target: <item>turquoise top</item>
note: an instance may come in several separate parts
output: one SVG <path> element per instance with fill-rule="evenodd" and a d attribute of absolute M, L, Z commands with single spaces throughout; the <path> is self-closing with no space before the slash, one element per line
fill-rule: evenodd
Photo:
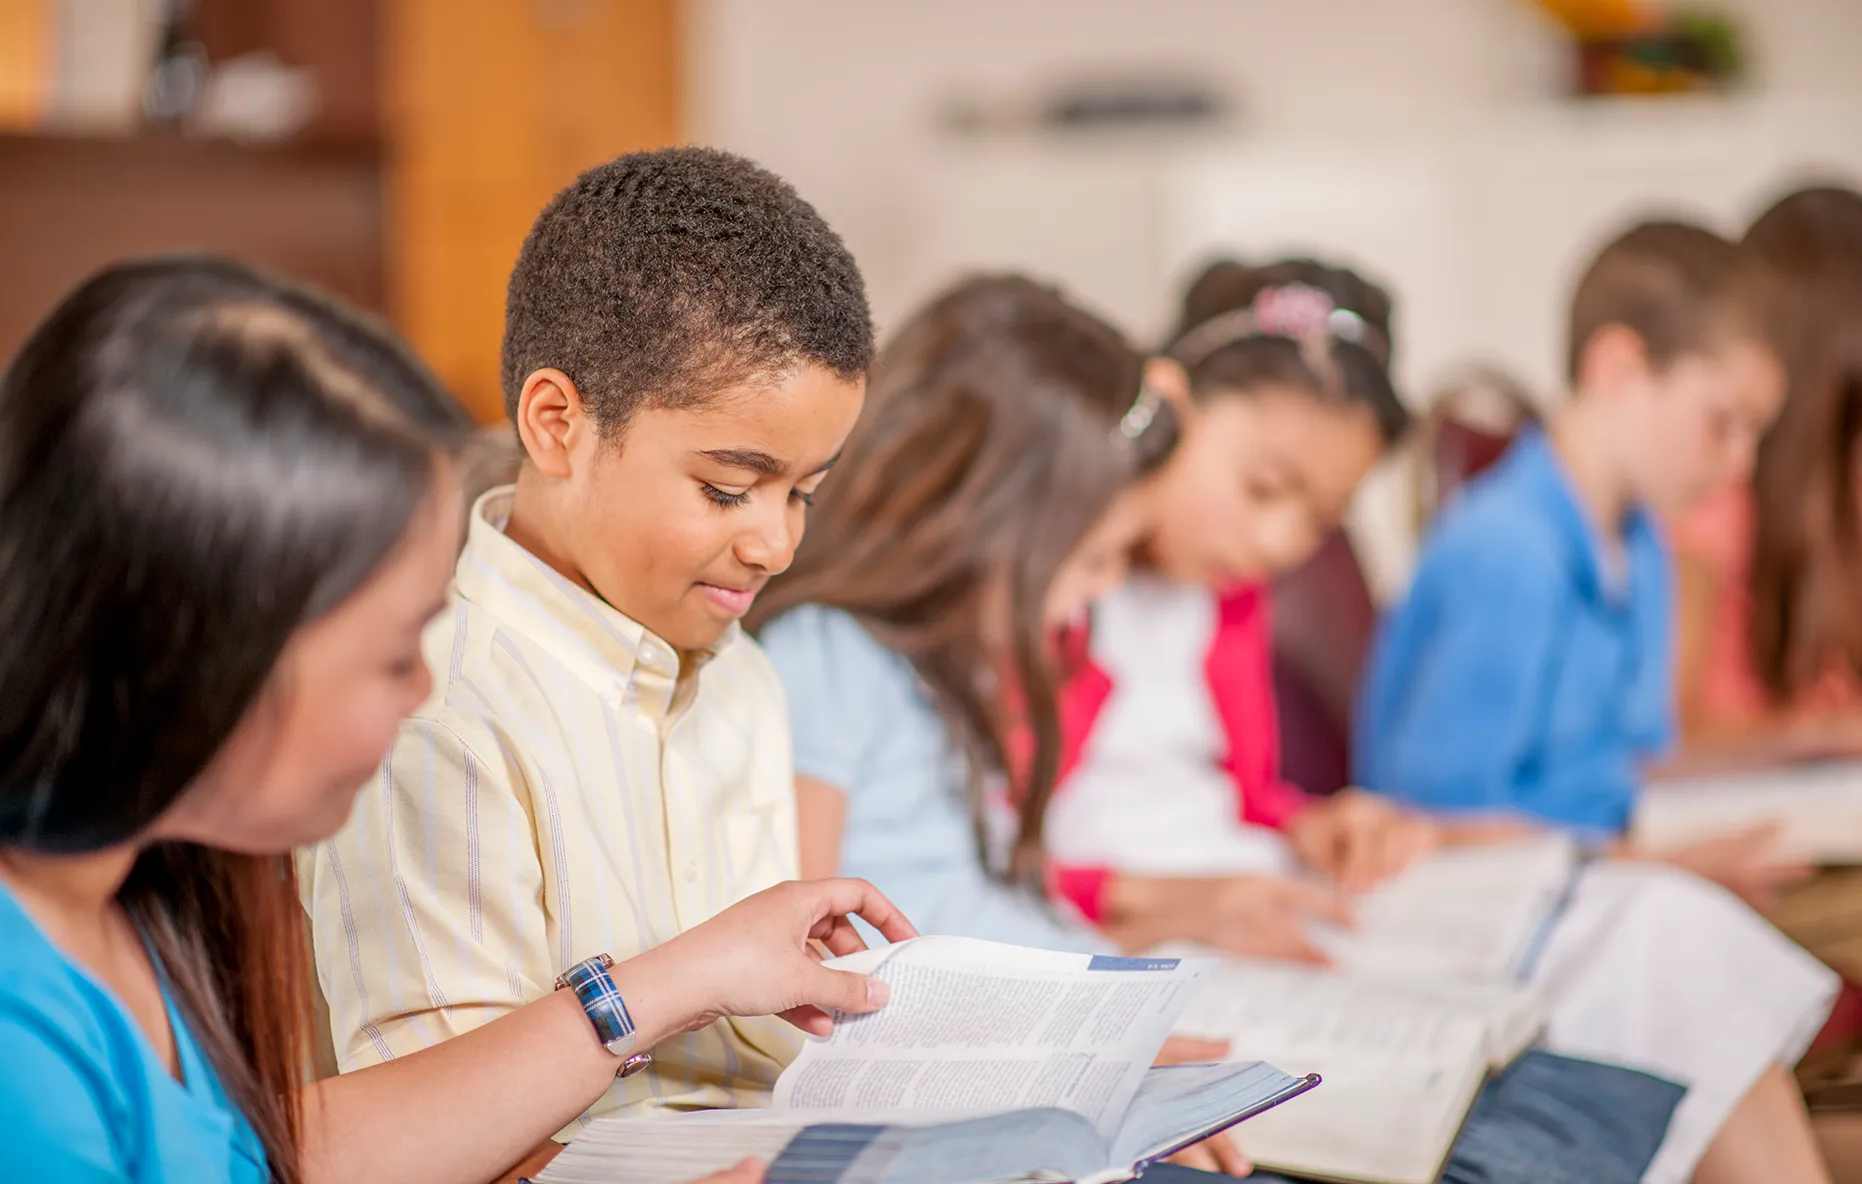
<path fill-rule="evenodd" d="M 4 887 L 0 886 L 0 1178 L 80 1184 L 106 1181 L 136 1184 L 266 1184 L 270 1177 L 264 1153 L 250 1124 L 232 1105 L 163 984 L 182 1080 L 175 1079 L 117 996 L 59 951 Z"/>

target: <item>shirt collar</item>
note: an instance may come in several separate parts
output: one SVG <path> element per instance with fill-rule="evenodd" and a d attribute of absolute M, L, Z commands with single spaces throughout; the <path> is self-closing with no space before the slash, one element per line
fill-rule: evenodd
<path fill-rule="evenodd" d="M 669 644 L 589 590 L 581 587 L 506 535 L 515 487 L 507 485 L 489 490 L 473 505 L 466 544 L 456 567 L 454 589 L 460 599 L 483 608 L 495 618 L 536 641 L 596 686 L 628 681 L 639 666 L 670 678 L 679 674 L 678 652 Z M 700 668 L 729 648 L 742 632 L 735 622 L 715 643 L 695 655 Z"/>
<path fill-rule="evenodd" d="M 1652 515 L 1641 505 L 1633 505 L 1624 519 L 1622 541 L 1623 571 L 1612 573 L 1604 541 L 1543 429 L 1532 428 L 1515 444 L 1513 458 L 1533 491 L 1553 513 L 1561 536 L 1566 541 L 1580 587 L 1592 599 L 1623 605 L 1630 601 L 1638 568 L 1649 549 L 1659 538 Z"/>

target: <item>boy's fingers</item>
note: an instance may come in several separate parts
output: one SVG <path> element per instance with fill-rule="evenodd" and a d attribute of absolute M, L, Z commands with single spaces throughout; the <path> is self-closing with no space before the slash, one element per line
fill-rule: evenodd
<path fill-rule="evenodd" d="M 834 916 L 817 923 L 815 928 L 816 940 L 834 956 L 843 956 L 861 952 L 867 948 L 865 941 L 851 923 L 844 916 Z"/>
<path fill-rule="evenodd" d="M 862 1014 L 878 1010 L 889 1001 L 890 989 L 886 982 L 878 978 L 846 971 L 834 970 L 817 964 L 808 968 L 809 976 L 806 997 L 816 1006 L 849 1014 Z"/>
<path fill-rule="evenodd" d="M 814 1006 L 803 1006 L 780 1013 L 778 1017 L 809 1034 L 824 1037 L 831 1036 L 834 1028 L 832 1017 Z"/>

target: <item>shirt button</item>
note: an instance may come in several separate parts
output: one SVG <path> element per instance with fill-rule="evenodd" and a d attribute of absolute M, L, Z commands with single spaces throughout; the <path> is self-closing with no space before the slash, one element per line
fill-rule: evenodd
<path fill-rule="evenodd" d="M 685 875 L 688 883 L 695 883 L 699 875 L 699 869 L 696 861 L 689 861 L 686 867 Z"/>

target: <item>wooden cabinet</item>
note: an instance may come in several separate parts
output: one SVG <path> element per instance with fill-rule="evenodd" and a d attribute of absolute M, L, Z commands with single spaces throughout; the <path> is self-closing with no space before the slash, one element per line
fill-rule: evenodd
<path fill-rule="evenodd" d="M 216 61 L 260 50 L 315 73 L 322 99 L 316 123 L 300 142 L 258 149 L 167 134 L 104 137 L 63 136 L 48 128 L 0 137 L 0 258 L 8 280 L 0 294 L 0 358 L 5 358 L 53 303 L 89 270 L 124 255 L 191 248 L 229 253 L 313 282 L 390 317 L 474 413 L 488 422 L 502 416 L 498 366 L 506 277 L 530 223 L 550 196 L 583 169 L 624 152 L 681 140 L 680 0 L 202 0 L 193 30 Z M 0 24 L 0 69 L 43 27 L 20 17 Z"/>
<path fill-rule="evenodd" d="M 498 369 L 506 279 L 530 224 L 547 199 L 581 170 L 629 150 L 661 146 L 681 139 L 678 0 L 384 0 L 385 117 L 388 142 L 389 303 L 397 324 L 475 414 L 487 422 L 503 415 Z"/>
<path fill-rule="evenodd" d="M 380 165 L 376 148 L 368 144 L 307 144 L 259 149 L 166 136 L 120 138 L 0 134 L 0 301 L 0 359 L 8 358 L 51 307 L 91 271 L 124 257 L 185 250 L 224 253 L 321 286 L 363 307 L 379 311 L 385 307 Z"/>

